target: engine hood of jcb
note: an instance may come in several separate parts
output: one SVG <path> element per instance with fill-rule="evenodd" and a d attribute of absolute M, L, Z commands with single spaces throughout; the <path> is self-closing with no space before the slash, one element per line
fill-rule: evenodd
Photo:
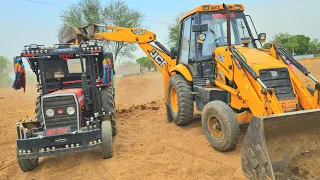
<path fill-rule="evenodd" d="M 72 89 L 67 89 L 55 91 L 55 92 L 49 94 L 74 94 L 75 94 L 78 100 L 80 106 L 82 106 L 83 105 L 85 100 L 84 95 L 83 89 L 79 88 L 70 88 Z"/>
<path fill-rule="evenodd" d="M 235 47 L 245 58 L 247 64 L 258 74 L 259 74 L 259 70 L 263 69 L 278 68 L 287 68 L 287 65 L 268 54 L 264 52 L 258 50 L 254 48 L 250 48 L 241 46 L 235 46 Z"/>

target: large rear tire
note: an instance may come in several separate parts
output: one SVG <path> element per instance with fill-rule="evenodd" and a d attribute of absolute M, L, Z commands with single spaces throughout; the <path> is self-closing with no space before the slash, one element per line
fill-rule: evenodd
<path fill-rule="evenodd" d="M 172 122 L 173 120 L 170 109 L 169 105 L 166 105 L 166 110 L 167 118 L 168 122 Z"/>
<path fill-rule="evenodd" d="M 31 171 L 35 169 L 38 165 L 39 158 L 27 159 L 19 159 L 18 157 L 17 161 L 18 159 L 18 165 L 20 169 L 24 172 Z"/>
<path fill-rule="evenodd" d="M 231 108 L 225 103 L 221 101 L 212 101 L 205 105 L 203 110 L 201 119 L 203 128 L 206 136 L 208 140 L 215 149 L 222 152 L 231 150 L 235 148 L 239 140 L 240 132 L 240 128 L 235 115 Z"/>
<path fill-rule="evenodd" d="M 193 99 L 192 90 L 191 84 L 181 75 L 177 74 L 172 76 L 171 75 L 170 79 L 168 91 L 168 101 L 169 107 L 173 121 L 178 125 L 181 126 L 186 125 L 192 122 L 193 118 L 194 107 L 194 103 Z"/>
<path fill-rule="evenodd" d="M 114 94 L 113 87 L 111 86 L 101 89 L 101 95 L 102 107 L 107 114 L 107 117 L 109 112 L 111 113 L 111 117 L 112 131 L 113 136 L 115 136 L 117 132 L 116 125 L 115 105 Z"/>
<path fill-rule="evenodd" d="M 113 153 L 112 146 L 113 142 L 112 133 L 112 126 L 110 122 L 111 121 L 103 121 L 101 125 L 101 129 L 102 143 L 102 155 L 103 159 L 107 159 L 113 157 Z"/>

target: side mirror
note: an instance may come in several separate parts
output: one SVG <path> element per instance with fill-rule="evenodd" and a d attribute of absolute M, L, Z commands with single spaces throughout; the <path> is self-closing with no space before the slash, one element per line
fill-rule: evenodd
<path fill-rule="evenodd" d="M 258 36 L 258 40 L 262 43 L 264 43 L 266 40 L 266 33 L 260 33 Z"/>
<path fill-rule="evenodd" d="M 177 54 L 177 50 L 174 48 L 170 48 L 170 53 L 171 51 L 170 55 L 171 59 L 176 59 Z"/>
<path fill-rule="evenodd" d="M 196 24 L 192 25 L 192 32 L 204 32 L 208 31 L 208 24 Z"/>

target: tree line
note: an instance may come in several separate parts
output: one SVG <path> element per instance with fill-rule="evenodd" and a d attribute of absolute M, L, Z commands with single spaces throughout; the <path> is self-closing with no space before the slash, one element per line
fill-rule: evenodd
<path fill-rule="evenodd" d="M 320 53 L 320 44 L 319 39 L 311 39 L 310 37 L 303 35 L 300 34 L 294 35 L 287 33 L 279 33 L 275 35 L 274 35 L 272 40 L 271 41 L 264 44 L 264 48 L 269 48 L 271 43 L 279 43 L 292 53 L 295 55 L 314 54 L 316 54 L 315 55 Z"/>

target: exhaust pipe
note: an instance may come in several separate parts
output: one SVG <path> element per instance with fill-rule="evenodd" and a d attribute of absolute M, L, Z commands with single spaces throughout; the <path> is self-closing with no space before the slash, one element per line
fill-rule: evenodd
<path fill-rule="evenodd" d="M 231 27 L 230 23 L 231 25 L 230 20 L 230 11 L 226 4 L 223 3 L 223 6 L 226 14 L 227 26 L 227 43 L 230 48 L 231 45 Z"/>

